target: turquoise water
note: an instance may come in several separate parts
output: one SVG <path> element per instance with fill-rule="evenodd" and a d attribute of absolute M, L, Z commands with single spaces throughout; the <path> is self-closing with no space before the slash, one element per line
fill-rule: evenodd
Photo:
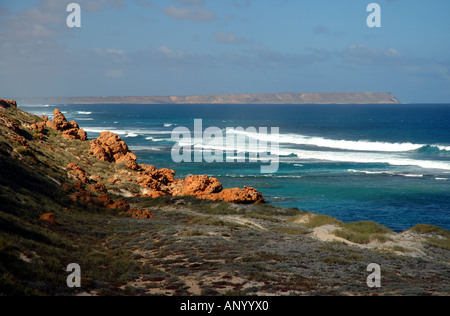
<path fill-rule="evenodd" d="M 90 139 L 96 138 L 101 131 L 109 130 L 120 135 L 139 158 L 139 162 L 176 170 L 178 178 L 191 174 L 207 174 L 218 178 L 227 187 L 253 186 L 262 192 L 269 203 L 287 207 L 298 207 L 305 210 L 330 215 L 345 221 L 372 220 L 387 226 L 395 231 L 402 231 L 420 223 L 439 225 L 450 230 L 450 105 L 219 105 L 51 105 L 22 107 L 35 114 L 52 116 L 53 109 L 58 106 L 69 120 L 76 120 L 88 133 Z M 171 139 L 171 133 L 174 128 L 182 126 L 193 130 L 194 119 L 203 119 L 203 128 L 214 126 L 225 131 L 227 127 L 280 127 L 280 147 L 277 153 L 281 155 L 279 171 L 273 174 L 260 174 L 261 162 L 231 163 L 173 163 L 171 156 L 171 150 L 175 144 Z M 248 139 L 255 136 L 247 133 Z"/>

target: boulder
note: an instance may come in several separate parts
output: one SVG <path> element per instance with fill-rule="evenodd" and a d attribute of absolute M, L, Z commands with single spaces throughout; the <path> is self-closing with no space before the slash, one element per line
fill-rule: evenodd
<path fill-rule="evenodd" d="M 94 156 L 98 159 L 104 161 L 112 163 L 125 163 L 127 167 L 133 170 L 138 170 L 140 166 L 136 163 L 137 158 L 129 149 L 126 143 L 117 135 L 113 133 L 109 132 L 101 132 L 100 137 L 90 142 L 91 146 L 89 154 Z"/>
<path fill-rule="evenodd" d="M 64 116 L 59 109 L 54 109 L 54 116 L 53 121 L 47 120 L 45 123 L 47 128 L 52 129 L 56 131 L 62 132 L 64 138 L 68 140 L 73 140 L 77 139 L 83 141 L 87 141 L 87 135 L 85 131 L 79 127 L 78 123 L 74 121 L 68 122 Z"/>
<path fill-rule="evenodd" d="M 123 210 L 128 210 L 130 209 L 130 205 L 124 200 L 118 200 L 106 206 L 106 209 L 111 210 L 120 210 L 125 211 Z"/>
<path fill-rule="evenodd" d="M 107 207 L 109 205 L 114 203 L 114 202 L 111 198 L 107 193 L 104 193 L 97 197 L 97 201 L 102 205 L 105 207 Z"/>
<path fill-rule="evenodd" d="M 98 182 L 94 184 L 93 184 L 88 187 L 88 190 L 94 193 L 100 193 L 104 194 L 107 193 L 107 189 L 103 183 L 99 182 Z"/>
<path fill-rule="evenodd" d="M 231 189 L 223 190 L 223 186 L 218 179 L 204 175 L 195 175 L 189 176 L 184 179 L 175 180 L 175 171 L 171 169 L 157 169 L 153 166 L 143 164 L 139 165 L 136 163 L 137 158 L 129 149 L 126 143 L 116 134 L 109 132 L 104 132 L 95 140 L 91 141 L 90 154 L 100 160 L 112 163 L 123 163 L 136 172 L 124 171 L 123 176 L 116 173 L 116 177 L 108 180 L 109 183 L 114 184 L 124 181 L 130 182 L 138 184 L 144 189 L 142 195 L 144 197 L 156 198 L 169 195 L 172 196 L 192 196 L 200 199 L 204 199 L 216 201 L 223 201 L 240 204 L 248 204 L 259 203 L 264 201 L 262 194 L 253 188 L 244 187 L 244 189 Z M 105 207 L 109 209 L 129 209 L 128 203 L 121 201 L 111 202 L 106 200 Z"/>
<path fill-rule="evenodd" d="M 2 113 L 0 113 L 0 124 L 1 124 L 5 126 L 12 131 L 17 134 L 23 134 L 23 133 L 20 127 L 17 122 L 9 118 L 5 115 Z"/>
<path fill-rule="evenodd" d="M 152 166 L 144 166 L 144 171 L 140 173 L 140 177 L 138 179 L 139 184 L 144 188 L 153 190 L 154 191 L 158 191 L 167 192 L 170 186 L 174 183 L 175 171 L 171 169 L 156 169 Z"/>
<path fill-rule="evenodd" d="M 165 196 L 167 196 L 167 193 L 161 191 L 151 190 L 147 190 L 143 195 L 143 197 L 153 198 L 153 199 Z"/>
<path fill-rule="evenodd" d="M 125 215 L 130 216 L 134 219 L 153 219 L 153 215 L 150 210 L 145 210 L 131 209 L 126 212 L 122 212 L 121 215 Z"/>
<path fill-rule="evenodd" d="M 6 108 L 8 108 L 12 106 L 12 107 L 16 107 L 17 109 L 17 102 L 14 100 L 8 100 L 0 99 L 0 106 Z"/>
<path fill-rule="evenodd" d="M 83 189 L 78 190 L 80 191 L 76 191 L 76 192 L 69 195 L 68 196 L 74 203 L 78 203 L 85 204 L 91 206 L 97 206 L 97 204 L 93 197 L 91 193 Z"/>
<path fill-rule="evenodd" d="M 199 198 L 206 199 L 209 195 L 221 192 L 223 188 L 221 183 L 215 178 L 208 177 L 207 175 L 199 176 L 195 175 L 193 176 L 188 176 L 184 181 L 180 181 L 176 182 L 172 185 L 171 192 L 172 196 L 193 196 Z"/>
<path fill-rule="evenodd" d="M 221 201 L 233 203 L 238 204 L 257 204 L 265 201 L 261 193 L 254 188 L 244 187 L 244 189 L 235 188 L 233 189 L 225 189 L 218 195 L 218 199 Z"/>
<path fill-rule="evenodd" d="M 69 171 L 70 174 L 74 175 L 75 178 L 83 182 L 84 183 L 88 183 L 88 179 L 84 170 L 74 163 L 70 163 L 67 167 L 68 167 Z"/>
<path fill-rule="evenodd" d="M 47 214 L 43 214 L 40 218 L 40 220 L 45 221 L 51 224 L 56 224 L 56 218 L 54 214 L 52 213 L 45 213 Z"/>

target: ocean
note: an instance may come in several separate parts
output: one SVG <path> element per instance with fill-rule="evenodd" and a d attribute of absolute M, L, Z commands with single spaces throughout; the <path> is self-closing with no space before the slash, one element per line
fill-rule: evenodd
<path fill-rule="evenodd" d="M 53 110 L 58 107 L 69 120 L 75 120 L 88 134 L 89 140 L 98 137 L 101 131 L 110 131 L 119 134 L 138 157 L 138 162 L 176 170 L 179 178 L 194 174 L 207 174 L 220 180 L 225 187 L 239 187 L 248 186 L 257 188 L 270 204 L 286 207 L 297 207 L 303 210 L 330 215 L 346 222 L 365 220 L 375 221 L 397 232 L 408 229 L 418 224 L 431 224 L 450 229 L 450 104 L 374 105 L 151 105 L 111 104 L 107 105 L 54 105 L 22 106 L 21 108 L 34 114 L 52 117 Z M 279 142 L 280 166 L 275 174 L 261 174 L 261 162 L 249 160 L 239 163 L 174 162 L 170 153 L 175 144 L 170 135 L 175 127 L 186 127 L 193 132 L 195 119 L 203 119 L 203 128 L 217 127 L 224 131 L 228 128 L 269 127 L 279 127 L 280 134 L 276 138 Z M 257 136 L 244 131 L 249 140 Z"/>

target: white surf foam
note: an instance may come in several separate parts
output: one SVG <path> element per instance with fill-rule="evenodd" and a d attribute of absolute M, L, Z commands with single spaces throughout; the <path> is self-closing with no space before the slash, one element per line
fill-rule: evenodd
<path fill-rule="evenodd" d="M 84 128 L 85 131 L 89 133 L 95 133 L 100 134 L 98 133 L 109 131 L 116 134 L 121 135 L 119 136 L 126 135 L 135 135 L 133 134 L 149 136 L 152 135 L 169 135 L 172 133 L 169 131 L 150 130 L 142 129 L 143 130 L 137 129 L 117 129 L 117 127 L 113 126 L 110 126 L 106 127 L 88 127 Z"/>
<path fill-rule="evenodd" d="M 146 140 L 150 140 L 154 142 L 162 142 L 167 140 L 168 139 L 163 139 L 152 137 L 146 137 Z"/>
<path fill-rule="evenodd" d="M 314 161 L 321 161 L 370 164 L 368 163 L 385 164 L 396 166 L 414 166 L 426 169 L 431 169 L 450 170 L 450 162 L 443 161 L 421 160 L 414 159 L 403 156 L 399 153 L 366 152 L 324 151 L 301 150 L 284 147 L 274 150 L 270 153 L 281 157 L 295 155 L 301 160 Z M 229 146 L 226 142 L 214 140 L 210 142 L 196 143 L 194 139 L 181 139 L 178 143 L 182 147 L 191 146 L 196 150 L 219 150 L 224 152 L 233 151 L 240 153 L 263 153 L 268 151 L 258 148 L 255 144 L 248 146 Z M 268 150 L 272 149 L 268 145 Z"/>
<path fill-rule="evenodd" d="M 161 151 L 161 148 L 149 146 L 129 146 L 130 150 L 133 151 Z"/>
<path fill-rule="evenodd" d="M 425 144 L 415 144 L 407 142 L 401 143 L 377 142 L 362 140 L 355 141 L 345 140 L 336 140 L 319 137 L 315 137 L 297 134 L 266 135 L 244 131 L 234 130 L 228 129 L 227 132 L 233 134 L 240 135 L 244 135 L 250 138 L 261 140 L 276 142 L 283 144 L 305 145 L 325 148 L 346 150 L 374 152 L 406 152 L 416 150 L 428 146 Z M 430 147 L 435 147 L 443 150 L 450 151 L 450 146 L 434 145 L 430 145 Z"/>
<path fill-rule="evenodd" d="M 370 153 L 340 152 L 318 151 L 292 150 L 292 153 L 296 154 L 298 158 L 302 159 L 337 162 L 360 163 L 368 163 L 387 164 L 395 166 L 417 166 L 426 169 L 433 169 L 450 170 L 450 162 L 412 159 L 397 156 L 390 154 L 380 154 Z"/>

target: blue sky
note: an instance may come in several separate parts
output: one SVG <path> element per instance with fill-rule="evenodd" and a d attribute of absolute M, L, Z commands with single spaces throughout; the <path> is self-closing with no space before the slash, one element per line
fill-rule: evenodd
<path fill-rule="evenodd" d="M 450 0 L 381 0 L 377 1 L 353 0 L 163 0 L 26 0 L 22 1 L 0 0 L 0 96 L 11 98 L 42 96 L 190 95 L 197 94 L 294 92 L 374 91 L 392 92 L 405 103 L 434 102 L 450 103 Z M 69 2 L 79 2 L 82 12 L 82 28 L 68 28 L 66 7 Z M 367 4 L 377 2 L 381 6 L 382 28 L 367 28 Z"/>

